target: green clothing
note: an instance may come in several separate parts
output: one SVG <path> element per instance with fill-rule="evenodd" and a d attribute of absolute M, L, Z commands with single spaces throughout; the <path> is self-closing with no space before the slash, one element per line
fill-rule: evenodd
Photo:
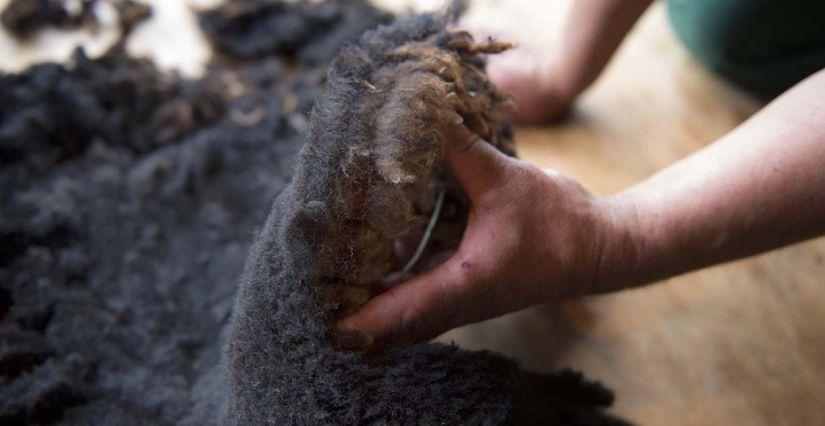
<path fill-rule="evenodd" d="M 825 67 L 825 0 L 667 0 L 668 15 L 677 36 L 694 57 L 710 69 L 744 87 L 765 95 L 774 96 L 789 88 L 809 75 Z"/>

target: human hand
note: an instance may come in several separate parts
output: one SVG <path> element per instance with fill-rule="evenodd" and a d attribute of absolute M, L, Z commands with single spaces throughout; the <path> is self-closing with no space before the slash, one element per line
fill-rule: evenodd
<path fill-rule="evenodd" d="M 511 41 L 515 43 L 516 47 L 501 53 L 487 57 L 486 72 L 492 82 L 505 92 L 512 94 L 517 102 L 514 117 L 517 122 L 523 124 L 539 124 L 559 119 L 570 109 L 577 95 L 570 83 L 560 71 L 559 66 L 563 64 L 564 57 L 558 54 L 557 43 L 543 37 L 531 38 L 514 31 L 491 28 L 486 22 L 479 22 L 464 18 L 460 21 L 459 27 L 469 32 L 477 39 L 493 39 Z"/>
<path fill-rule="evenodd" d="M 610 204 L 595 197 L 573 180 L 556 172 L 545 172 L 523 161 L 506 156 L 461 125 L 451 130 L 445 162 L 468 196 L 472 205 L 463 239 L 455 254 L 438 266 L 375 297 L 353 315 L 340 322 L 339 327 L 345 331 L 358 331 L 375 340 L 415 341 L 431 338 L 454 327 L 490 318 L 543 302 L 587 294 L 592 291 L 604 268 L 610 261 L 605 255 L 615 252 L 612 245 L 617 229 L 614 211 Z"/>
<path fill-rule="evenodd" d="M 558 119 L 570 108 L 577 96 L 583 92 L 596 80 L 618 48 L 624 38 L 653 0 L 605 0 L 593 2 L 574 2 L 557 43 L 551 45 L 531 34 L 519 48 L 490 58 L 487 70 L 491 80 L 500 87 L 514 94 L 517 101 L 515 119 L 522 123 L 540 123 Z M 491 33 L 480 26 L 464 25 L 477 36 Z M 514 39 L 510 37 L 499 37 L 503 39 Z"/>
<path fill-rule="evenodd" d="M 569 110 L 575 99 L 576 93 L 570 85 L 564 83 L 551 60 L 542 57 L 522 48 L 518 48 L 513 51 L 491 57 L 487 65 L 487 72 L 492 82 L 504 91 L 513 94 L 516 100 L 516 108 L 514 112 L 514 117 L 517 122 L 523 124 L 538 124 L 559 119 Z"/>

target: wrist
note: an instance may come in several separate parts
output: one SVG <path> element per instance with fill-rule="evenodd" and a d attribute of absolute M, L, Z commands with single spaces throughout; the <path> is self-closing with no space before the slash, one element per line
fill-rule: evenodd
<path fill-rule="evenodd" d="M 606 293 L 640 285 L 647 283 L 651 272 L 648 267 L 651 263 L 652 254 L 656 252 L 649 237 L 652 233 L 649 227 L 652 223 L 645 218 L 644 211 L 636 195 L 623 193 L 599 199 L 605 225 L 604 239 L 595 277 L 595 281 L 591 290 L 592 294 Z"/>
<path fill-rule="evenodd" d="M 550 61 L 544 66 L 541 75 L 545 76 L 540 83 L 539 90 L 548 98 L 552 98 L 557 105 L 558 110 L 563 110 L 569 108 L 581 92 L 580 85 L 576 78 L 567 71 L 563 65 L 563 59 L 560 57 Z"/>

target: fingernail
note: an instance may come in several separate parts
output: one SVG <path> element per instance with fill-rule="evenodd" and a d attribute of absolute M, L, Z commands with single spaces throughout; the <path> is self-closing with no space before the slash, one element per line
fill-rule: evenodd
<path fill-rule="evenodd" d="M 370 348 L 374 341 L 374 337 L 355 329 L 351 321 L 344 320 L 339 322 L 336 326 L 338 332 L 333 334 L 333 338 L 339 347 L 350 350 L 361 350 Z"/>
<path fill-rule="evenodd" d="M 336 327 L 339 331 L 343 331 L 347 332 L 354 331 L 355 329 L 353 322 L 350 317 L 348 317 L 344 319 L 339 321 L 336 325 Z"/>

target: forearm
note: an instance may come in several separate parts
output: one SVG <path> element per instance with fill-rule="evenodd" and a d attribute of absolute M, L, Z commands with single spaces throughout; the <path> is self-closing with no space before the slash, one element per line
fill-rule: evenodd
<path fill-rule="evenodd" d="M 578 0 L 574 3 L 565 27 L 560 47 L 554 65 L 560 88 L 571 99 L 583 91 L 597 78 L 627 34 L 641 15 L 652 2 L 652 0 Z"/>
<path fill-rule="evenodd" d="M 602 276 L 604 290 L 643 284 L 714 264 L 758 253 L 825 233 L 825 96 L 825 71 L 820 71 L 779 98 L 742 125 L 712 145 L 665 169 L 643 182 L 607 200 L 617 210 L 622 234 L 611 247 Z"/>

